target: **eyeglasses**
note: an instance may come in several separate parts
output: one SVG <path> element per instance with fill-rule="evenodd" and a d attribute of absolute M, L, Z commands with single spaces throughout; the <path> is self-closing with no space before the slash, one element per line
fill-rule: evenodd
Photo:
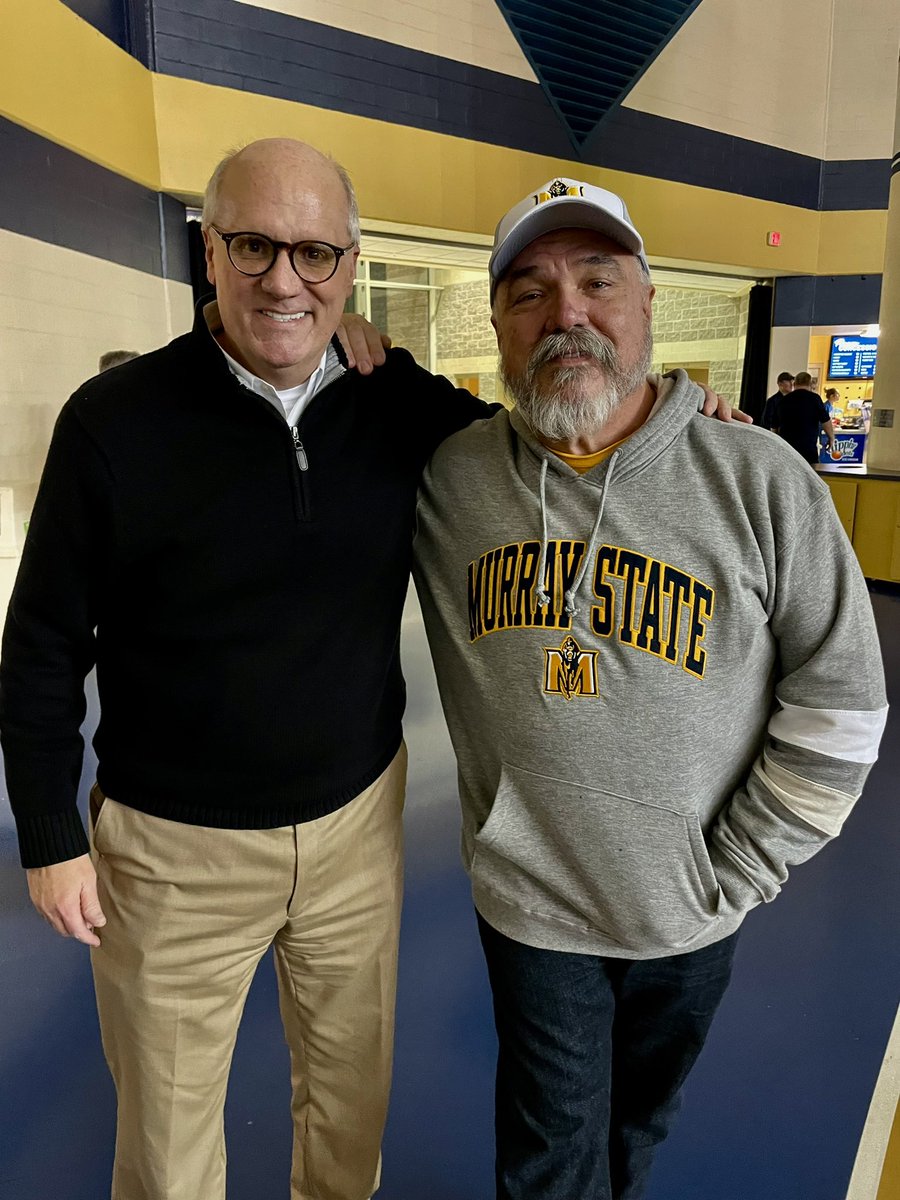
<path fill-rule="evenodd" d="M 225 243 L 229 260 L 236 270 L 247 276 L 261 276 L 272 268 L 280 251 L 285 249 L 293 269 L 300 279 L 308 283 L 323 283 L 333 277 L 343 256 L 355 247 L 355 243 L 342 247 L 319 241 L 301 241 L 293 244 L 274 240 L 264 235 L 253 232 L 236 232 L 226 233 L 211 224 L 210 227 Z"/>

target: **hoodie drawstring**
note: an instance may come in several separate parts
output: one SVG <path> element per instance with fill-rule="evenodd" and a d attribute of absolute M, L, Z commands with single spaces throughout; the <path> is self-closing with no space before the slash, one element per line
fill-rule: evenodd
<path fill-rule="evenodd" d="M 604 482 L 597 514 L 579 572 L 572 585 L 564 594 L 565 610 L 566 614 L 573 617 L 579 613 L 574 600 L 580 588 L 597 545 L 606 501 L 619 451 L 615 451 L 610 458 L 607 473 Z M 545 485 L 548 463 L 545 457 L 542 461 L 540 479 L 540 498 L 542 521 L 542 554 L 536 594 L 537 604 L 543 607 L 549 604 L 549 597 L 544 586 L 548 553 L 546 490 Z"/>
<path fill-rule="evenodd" d="M 548 538 L 546 505 L 545 484 L 548 466 L 548 460 L 542 458 L 539 487 L 542 522 L 542 555 L 537 580 L 536 601 L 541 608 L 546 607 L 549 603 L 549 596 L 544 587 L 544 582 L 546 571 L 548 551 Z"/>

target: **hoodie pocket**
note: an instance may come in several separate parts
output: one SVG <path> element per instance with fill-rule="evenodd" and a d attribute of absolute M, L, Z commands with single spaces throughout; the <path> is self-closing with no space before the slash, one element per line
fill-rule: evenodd
<path fill-rule="evenodd" d="M 652 804 L 575 782 L 540 775 L 505 762 L 494 806 L 475 840 L 472 879 L 513 907 L 561 924 L 602 933 L 623 947 L 637 952 L 676 947 L 691 940 L 703 926 L 715 919 L 720 894 L 697 817 L 657 803 Z"/>

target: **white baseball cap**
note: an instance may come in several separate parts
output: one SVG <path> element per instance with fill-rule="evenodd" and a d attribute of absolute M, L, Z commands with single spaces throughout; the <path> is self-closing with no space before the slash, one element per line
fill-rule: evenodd
<path fill-rule="evenodd" d="M 489 267 L 492 283 L 492 292 L 516 256 L 528 245 L 543 234 L 562 228 L 581 228 L 594 230 L 610 238 L 637 256 L 649 275 L 649 270 L 641 236 L 632 223 L 625 204 L 621 197 L 604 189 L 579 181 L 563 178 L 557 178 L 544 184 L 509 210 L 497 225 Z"/>

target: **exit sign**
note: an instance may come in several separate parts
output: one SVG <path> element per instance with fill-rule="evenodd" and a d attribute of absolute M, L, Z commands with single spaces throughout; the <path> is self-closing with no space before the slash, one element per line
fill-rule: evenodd
<path fill-rule="evenodd" d="M 779 247 L 781 243 L 781 233 L 777 231 L 769 231 L 767 234 L 767 245 L 774 247 Z"/>

